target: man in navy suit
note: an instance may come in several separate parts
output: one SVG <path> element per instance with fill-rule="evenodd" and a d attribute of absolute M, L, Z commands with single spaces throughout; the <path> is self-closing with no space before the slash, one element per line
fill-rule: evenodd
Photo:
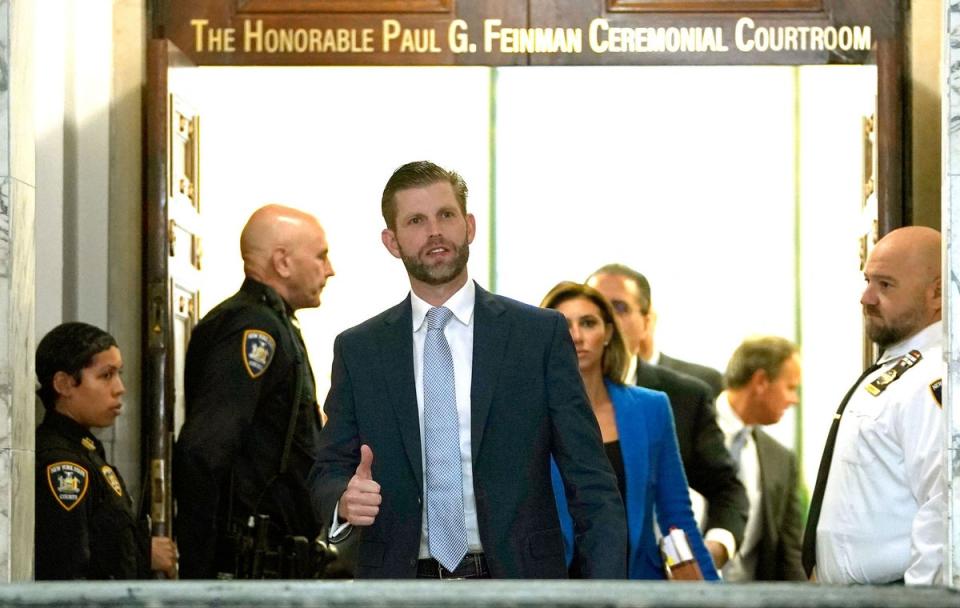
<path fill-rule="evenodd" d="M 562 537 L 551 486 L 550 457 L 554 458 L 562 474 L 575 523 L 581 573 L 592 578 L 625 578 L 627 546 L 624 510 L 578 370 L 575 351 L 563 316 L 488 293 L 468 279 L 466 266 L 476 227 L 474 217 L 466 212 L 467 187 L 460 175 L 423 160 L 397 168 L 385 187 L 381 203 L 386 226 L 381 238 L 388 251 L 405 264 L 412 291 L 400 304 L 341 334 L 335 341 L 330 391 L 324 407 L 329 420 L 322 433 L 319 454 L 311 476 L 314 509 L 336 537 L 358 533 L 358 578 L 563 578 L 567 574 Z M 445 365 L 436 365 L 437 352 L 445 353 Z M 449 425 L 437 421 L 449 413 Z"/>

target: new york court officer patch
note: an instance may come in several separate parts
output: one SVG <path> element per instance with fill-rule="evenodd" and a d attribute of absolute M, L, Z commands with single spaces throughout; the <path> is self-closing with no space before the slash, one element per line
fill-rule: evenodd
<path fill-rule="evenodd" d="M 244 331 L 243 340 L 243 362 L 250 377 L 255 379 L 263 374 L 269 366 L 271 362 L 276 349 L 275 341 L 269 333 L 256 329 Z"/>
<path fill-rule="evenodd" d="M 48 485 L 55 499 L 66 511 L 70 511 L 80 504 L 87 492 L 89 479 L 87 470 L 78 464 L 67 461 L 62 461 L 47 465 L 47 471 Z"/>

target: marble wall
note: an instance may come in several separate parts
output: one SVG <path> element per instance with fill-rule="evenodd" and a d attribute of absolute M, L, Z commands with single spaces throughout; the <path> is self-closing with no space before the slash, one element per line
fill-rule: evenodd
<path fill-rule="evenodd" d="M 954 235 L 960 236 L 960 0 L 949 0 L 945 22 L 947 30 L 944 53 L 946 86 L 942 105 L 944 110 L 942 133 L 946 134 L 943 145 L 943 212 L 942 223 L 946 246 L 945 260 L 948 279 L 945 289 L 946 299 L 945 319 L 946 343 L 945 354 L 947 358 L 949 380 L 946 385 L 945 410 L 948 416 L 948 434 L 949 438 L 948 465 L 949 508 L 948 515 L 950 537 L 947 574 L 953 587 L 960 587 L 960 403 L 957 398 L 960 387 L 960 275 L 960 240 L 954 239 Z"/>
<path fill-rule="evenodd" d="M 35 231 L 34 225 L 35 165 L 32 104 L 33 96 L 32 52 L 33 38 L 33 2 L 29 0 L 0 0 L 0 582 L 32 579 L 34 478 L 34 370 L 32 353 L 35 347 L 34 327 Z"/>

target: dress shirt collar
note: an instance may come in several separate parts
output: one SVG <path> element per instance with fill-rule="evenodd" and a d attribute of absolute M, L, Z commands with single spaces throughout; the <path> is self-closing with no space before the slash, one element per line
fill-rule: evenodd
<path fill-rule="evenodd" d="M 723 391 L 716 397 L 717 421 L 728 442 L 734 436 L 743 429 L 747 427 L 736 414 L 729 402 L 728 391 Z"/>
<path fill-rule="evenodd" d="M 473 315 L 476 296 L 475 283 L 468 278 L 464 286 L 452 295 L 443 305 L 451 311 L 456 319 L 464 325 L 469 325 Z M 411 291 L 412 323 L 414 333 L 418 332 L 424 324 L 427 313 L 433 306 Z"/>
<path fill-rule="evenodd" d="M 908 338 L 887 348 L 878 361 L 878 363 L 885 363 L 903 356 L 912 350 L 918 350 L 923 351 L 930 347 L 942 343 L 942 321 L 937 321 Z"/>
<path fill-rule="evenodd" d="M 633 355 L 629 361 L 629 365 L 626 377 L 630 384 L 637 384 L 637 376 L 639 364 L 639 355 Z"/>

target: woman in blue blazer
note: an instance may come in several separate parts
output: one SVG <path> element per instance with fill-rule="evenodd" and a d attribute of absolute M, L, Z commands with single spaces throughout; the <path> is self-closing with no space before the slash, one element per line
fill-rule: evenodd
<path fill-rule="evenodd" d="M 617 478 L 626 509 L 629 539 L 628 572 L 629 579 L 664 579 L 665 575 L 654 530 L 655 521 L 664 536 L 674 527 L 684 529 L 705 580 L 718 580 L 718 575 L 695 522 L 689 497 L 688 488 L 679 453 L 671 408 L 667 396 L 661 392 L 623 384 L 629 362 L 624 340 L 616 323 L 612 306 L 597 290 L 583 284 L 563 282 L 552 288 L 540 306 L 556 309 L 566 317 L 577 354 L 580 372 L 600 428 L 607 454 Z M 574 547 L 572 520 L 567 509 L 562 479 L 554 465 L 553 485 L 566 545 L 568 564 L 572 559 Z"/>

